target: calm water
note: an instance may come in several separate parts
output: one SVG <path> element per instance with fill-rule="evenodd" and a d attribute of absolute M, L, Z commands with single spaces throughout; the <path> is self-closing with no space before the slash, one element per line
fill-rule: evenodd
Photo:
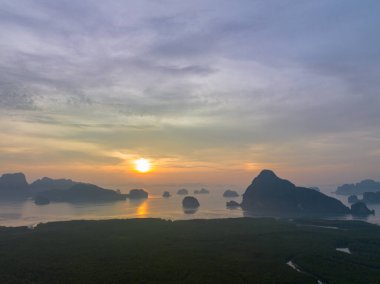
<path fill-rule="evenodd" d="M 183 196 L 174 195 L 167 199 L 157 195 L 152 195 L 146 200 L 139 202 L 128 200 L 124 201 L 101 203 L 81 203 L 77 204 L 61 203 L 53 203 L 42 206 L 37 206 L 31 199 L 21 202 L 0 201 L 0 226 L 9 226 L 34 225 L 41 222 L 57 221 L 79 219 L 100 219 L 123 218 L 143 218 L 150 217 L 176 220 L 181 219 L 220 218 L 242 217 L 244 212 L 240 209 L 231 210 L 226 208 L 226 201 L 231 200 L 241 201 L 241 197 L 231 199 L 222 197 L 222 192 L 214 191 L 207 195 L 197 195 L 196 197 L 202 206 L 193 214 L 185 214 L 182 208 L 181 203 Z M 380 224 L 380 217 L 376 215 L 361 219 L 372 223 Z M 336 196 L 329 190 L 323 191 L 332 196 L 340 199 L 346 204 L 347 198 L 342 196 Z M 380 214 L 380 205 L 370 207 Z M 351 217 L 345 217 L 344 219 L 354 219 Z"/>

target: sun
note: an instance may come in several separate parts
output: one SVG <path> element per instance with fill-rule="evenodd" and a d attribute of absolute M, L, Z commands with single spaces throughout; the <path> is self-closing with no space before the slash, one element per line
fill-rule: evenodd
<path fill-rule="evenodd" d="M 139 158 L 141 159 L 135 160 L 135 168 L 138 172 L 143 173 L 149 172 L 151 169 L 151 162 L 150 164 L 149 160 L 143 158 Z"/>

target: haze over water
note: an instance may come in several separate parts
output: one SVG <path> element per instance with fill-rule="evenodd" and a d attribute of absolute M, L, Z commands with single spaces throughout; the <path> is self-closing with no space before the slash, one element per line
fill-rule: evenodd
<path fill-rule="evenodd" d="M 42 206 L 35 205 L 32 199 L 25 201 L 0 201 L 0 226 L 31 226 L 43 222 L 85 219 L 94 220 L 101 219 L 124 218 L 161 218 L 175 220 L 183 219 L 224 218 L 230 218 L 246 216 L 240 208 L 234 209 L 226 209 L 226 201 L 233 200 L 240 202 L 242 197 L 232 198 L 224 198 L 222 195 L 224 190 L 216 189 L 207 194 L 203 194 L 195 195 L 201 205 L 199 209 L 193 214 L 188 214 L 184 213 L 181 203 L 183 198 L 181 195 L 176 195 L 176 191 L 172 189 L 172 197 L 168 198 L 164 198 L 160 195 L 150 195 L 148 200 L 134 201 L 130 200 L 114 202 L 84 203 L 52 203 Z M 361 220 L 380 225 L 380 215 L 375 214 L 364 218 L 357 218 L 350 216 L 338 218 L 341 219 L 354 219 Z M 347 205 L 347 197 L 333 194 L 333 188 L 322 188 L 322 192 L 327 194 L 340 200 Z M 367 206 L 377 212 L 380 212 L 380 204 L 375 205 Z"/>

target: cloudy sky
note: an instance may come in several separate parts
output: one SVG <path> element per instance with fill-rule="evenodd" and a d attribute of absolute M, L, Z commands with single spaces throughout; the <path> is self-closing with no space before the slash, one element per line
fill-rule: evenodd
<path fill-rule="evenodd" d="M 321 0 L 235 1 L 165 1 L 29 1 L 0 0 L 0 172 L 24 171 L 30 180 L 41 176 L 66 177 L 107 185 L 200 183 L 245 186 L 262 168 L 271 168 L 282 176 L 304 185 L 352 182 L 365 178 L 380 179 L 380 17 L 380 1 Z M 138 174 L 132 169 L 134 160 L 141 157 L 150 159 L 155 169 L 149 174 Z"/>

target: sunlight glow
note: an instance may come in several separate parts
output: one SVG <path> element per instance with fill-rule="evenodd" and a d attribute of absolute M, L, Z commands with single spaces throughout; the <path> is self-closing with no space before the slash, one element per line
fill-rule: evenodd
<path fill-rule="evenodd" d="M 138 172 L 143 173 L 149 172 L 151 169 L 151 164 L 148 159 L 141 158 L 135 161 L 135 168 Z"/>

